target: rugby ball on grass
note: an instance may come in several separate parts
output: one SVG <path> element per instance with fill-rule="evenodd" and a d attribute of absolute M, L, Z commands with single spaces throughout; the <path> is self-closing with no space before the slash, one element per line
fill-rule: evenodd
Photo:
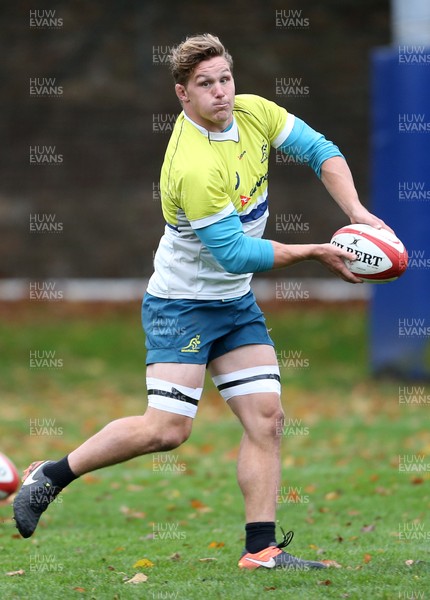
<path fill-rule="evenodd" d="M 15 466 L 12 462 L 7 456 L 0 452 L 0 500 L 4 499 L 14 493 L 18 488 L 20 481 L 18 472 Z"/>
<path fill-rule="evenodd" d="M 392 233 L 384 229 L 379 229 L 363 224 L 354 224 L 342 227 L 332 236 L 331 244 L 344 249 L 356 256 L 356 260 L 344 262 L 350 271 L 365 282 L 374 283 L 383 283 L 395 280 L 403 274 L 407 267 L 408 261 L 408 254 L 402 242 Z"/>

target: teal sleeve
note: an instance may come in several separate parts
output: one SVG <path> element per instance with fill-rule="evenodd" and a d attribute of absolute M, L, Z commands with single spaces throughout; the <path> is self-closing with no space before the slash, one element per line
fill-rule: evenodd
<path fill-rule="evenodd" d="M 251 273 L 270 270 L 274 263 L 274 250 L 270 241 L 251 237 L 244 234 L 239 216 L 235 210 L 234 212 L 215 223 L 205 227 L 194 230 L 196 234 L 222 267 L 228 272 L 238 274 Z"/>
<path fill-rule="evenodd" d="M 295 117 L 294 125 L 286 140 L 279 146 L 279 149 L 286 154 L 307 163 L 314 170 L 318 177 L 321 177 L 321 167 L 324 161 L 331 157 L 338 156 L 343 157 L 338 147 L 321 134 L 317 132 L 299 118 Z"/>

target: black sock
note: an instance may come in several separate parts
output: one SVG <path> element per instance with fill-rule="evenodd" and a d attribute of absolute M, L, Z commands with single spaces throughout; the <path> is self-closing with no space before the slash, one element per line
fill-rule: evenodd
<path fill-rule="evenodd" d="M 62 489 L 78 477 L 74 474 L 70 468 L 67 454 L 65 457 L 58 461 L 47 465 L 43 467 L 43 472 L 46 476 L 50 478 L 54 486 L 58 487 Z"/>
<path fill-rule="evenodd" d="M 275 522 L 255 522 L 246 524 L 245 528 L 246 534 L 246 541 L 245 546 L 248 552 L 254 554 L 266 548 L 271 544 L 276 543 L 275 530 Z"/>

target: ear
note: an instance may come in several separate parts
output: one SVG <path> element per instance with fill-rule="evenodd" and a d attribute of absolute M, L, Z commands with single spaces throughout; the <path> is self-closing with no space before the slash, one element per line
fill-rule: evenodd
<path fill-rule="evenodd" d="M 187 102 L 189 101 L 188 94 L 185 87 L 181 84 L 176 84 L 175 87 L 175 92 L 180 102 Z"/>

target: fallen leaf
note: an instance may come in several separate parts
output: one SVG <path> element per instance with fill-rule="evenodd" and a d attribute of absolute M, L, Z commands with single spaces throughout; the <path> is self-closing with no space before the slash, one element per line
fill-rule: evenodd
<path fill-rule="evenodd" d="M 372 560 L 372 556 L 370 554 L 366 553 L 363 558 L 364 562 L 365 563 L 367 564 L 368 563 Z"/>
<path fill-rule="evenodd" d="M 323 585 L 327 586 L 332 584 L 332 581 L 328 579 L 326 580 L 324 580 L 318 581 L 318 585 Z"/>
<path fill-rule="evenodd" d="M 200 447 L 200 452 L 203 454 L 207 454 L 212 452 L 214 447 L 212 444 L 205 444 Z"/>
<path fill-rule="evenodd" d="M 335 500 L 339 498 L 341 494 L 339 491 L 331 491 L 333 492 L 329 492 L 325 495 L 325 499 L 329 501 L 331 501 Z"/>
<path fill-rule="evenodd" d="M 366 525 L 361 528 L 361 531 L 366 533 L 374 531 L 375 527 L 376 526 L 372 524 L 370 525 Z"/>
<path fill-rule="evenodd" d="M 197 499 L 192 499 L 190 503 L 192 507 L 202 513 L 212 512 L 213 509 L 209 507 Z"/>
<path fill-rule="evenodd" d="M 120 508 L 120 512 L 130 519 L 143 519 L 146 517 L 146 513 L 138 511 L 135 511 L 126 506 L 121 506 Z"/>
<path fill-rule="evenodd" d="M 287 499 L 289 502 L 296 503 L 301 501 L 301 497 L 298 491 L 294 489 L 290 491 L 287 496 Z"/>
<path fill-rule="evenodd" d="M 411 479 L 411 484 L 416 485 L 422 484 L 424 481 L 425 480 L 421 477 L 415 477 Z"/>
<path fill-rule="evenodd" d="M 321 561 L 324 564 L 328 567 L 341 568 L 342 568 L 342 565 L 338 563 L 334 560 L 329 559 L 325 559 Z"/>
<path fill-rule="evenodd" d="M 406 560 L 405 563 L 408 566 L 412 566 L 414 564 L 414 560 L 408 559 L 410 560 Z"/>
<path fill-rule="evenodd" d="M 277 588 L 273 586 L 265 586 L 264 589 L 264 591 L 269 591 L 276 590 Z"/>
<path fill-rule="evenodd" d="M 307 493 L 314 493 L 316 491 L 317 487 L 315 484 L 310 484 L 306 486 L 305 485 L 304 491 Z"/>
<path fill-rule="evenodd" d="M 199 561 L 202 562 L 210 562 L 215 561 L 218 559 L 210 557 L 206 557 L 204 558 L 200 558 Z"/>
<path fill-rule="evenodd" d="M 86 588 L 80 587 L 73 587 L 75 588 L 71 588 L 75 591 L 82 592 L 86 592 Z"/>
<path fill-rule="evenodd" d="M 130 484 L 126 486 L 127 491 L 135 492 L 139 492 L 145 489 L 144 488 L 142 485 L 132 484 Z"/>
<path fill-rule="evenodd" d="M 124 582 L 128 584 L 130 583 L 135 584 L 139 584 L 147 581 L 148 577 L 148 576 L 142 573 L 136 573 L 132 578 Z"/>
<path fill-rule="evenodd" d="M 81 477 L 81 478 L 85 484 L 89 484 L 89 485 L 97 483 L 101 481 L 101 478 L 97 476 L 90 474 L 86 474 Z"/>
<path fill-rule="evenodd" d="M 379 486 L 375 488 L 375 493 L 379 495 L 388 496 L 386 495 L 391 495 L 391 491 L 388 489 L 382 486 Z"/>
<path fill-rule="evenodd" d="M 6 573 L 6 576 L 21 576 L 25 574 L 25 571 L 22 569 L 20 569 L 16 571 L 11 571 Z"/>
<path fill-rule="evenodd" d="M 224 542 L 216 542 L 214 541 L 210 543 L 208 547 L 211 548 L 221 548 L 225 546 Z"/>
<path fill-rule="evenodd" d="M 154 565 L 154 563 L 148 559 L 144 558 L 139 560 L 133 565 L 133 568 L 144 567 L 153 567 Z"/>
<path fill-rule="evenodd" d="M 175 561 L 180 560 L 181 557 L 179 553 L 177 552 L 176 552 L 169 557 L 170 560 L 174 560 Z"/>

